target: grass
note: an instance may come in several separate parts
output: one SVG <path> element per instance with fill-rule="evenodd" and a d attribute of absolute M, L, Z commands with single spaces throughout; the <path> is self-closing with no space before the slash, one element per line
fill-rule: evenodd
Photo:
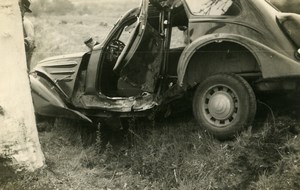
<path fill-rule="evenodd" d="M 89 36 L 91 36 L 99 42 L 103 41 L 116 21 L 127 11 L 132 8 L 139 6 L 139 1 L 135 0 L 130 0 L 122 2 L 114 0 L 109 1 L 107 0 L 101 0 L 101 2 L 91 4 L 92 8 L 88 9 L 86 13 L 79 14 L 78 12 L 81 8 L 80 4 L 76 6 L 77 10 L 64 15 L 48 14 L 41 12 L 38 16 L 34 17 L 32 15 L 28 15 L 34 24 L 35 28 L 36 48 L 32 60 L 31 68 L 35 66 L 39 61 L 47 57 L 77 52 L 88 51 L 83 42 Z M 86 6 L 89 4 L 82 4 Z"/>
<path fill-rule="evenodd" d="M 233 141 L 220 142 L 198 127 L 190 112 L 183 115 L 177 115 L 165 120 L 155 122 L 144 120 L 132 120 L 129 131 L 122 140 L 114 137 L 109 145 L 103 146 L 101 133 L 97 130 L 96 141 L 93 145 L 84 145 L 81 135 L 82 128 L 87 127 L 75 122 L 55 121 L 50 119 L 39 121 L 38 125 L 40 142 L 46 158 L 46 167 L 34 173 L 19 174 L 14 178 L 0 178 L 0 189 L 6 190 L 31 189 L 36 190 L 43 189 L 82 189 L 86 190 L 101 189 L 178 189 L 182 190 L 215 189 L 263 189 L 277 190 L 286 189 L 300 189 L 300 144 L 299 133 L 300 129 L 299 116 L 296 112 L 290 112 L 292 104 L 283 104 L 282 107 L 271 106 L 273 114 L 267 109 L 268 116 L 245 131 Z M 37 48 L 33 58 L 33 66 L 40 60 L 49 56 L 88 50 L 83 43 L 85 36 L 90 35 L 96 37 L 98 41 L 102 41 L 117 18 L 136 2 L 117 4 L 117 1 L 112 1 L 108 6 L 103 6 L 99 12 L 93 14 L 83 15 L 69 14 L 61 16 L 53 15 L 43 15 L 31 18 L 35 24 Z M 285 111 L 286 106 L 290 109 Z M 114 11 L 116 6 L 118 11 Z"/>
<path fill-rule="evenodd" d="M 136 126 L 132 126 L 127 134 L 128 138 L 109 144 L 99 153 L 96 143 L 90 146 L 84 146 L 81 140 L 79 125 L 71 121 L 71 125 L 64 122 L 57 122 L 53 123 L 47 120 L 39 124 L 40 131 L 39 136 L 46 159 L 47 167 L 32 174 L 24 174 L 14 179 L 7 179 L 1 183 L 0 189 L 299 189 L 300 168 L 300 140 L 298 136 L 300 129 L 299 121 L 290 117 L 278 115 L 275 124 L 270 120 L 263 123 L 260 127 L 254 126 L 245 131 L 233 141 L 220 142 L 198 127 L 191 115 L 178 116 L 153 124 L 144 120 L 138 121 Z"/>

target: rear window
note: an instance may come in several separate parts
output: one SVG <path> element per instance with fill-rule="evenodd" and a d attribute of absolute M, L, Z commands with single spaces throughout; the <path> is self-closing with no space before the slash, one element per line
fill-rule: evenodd
<path fill-rule="evenodd" d="M 240 9 L 238 5 L 232 0 L 186 0 L 188 6 L 193 15 L 212 16 L 235 16 L 239 14 L 240 13 Z"/>

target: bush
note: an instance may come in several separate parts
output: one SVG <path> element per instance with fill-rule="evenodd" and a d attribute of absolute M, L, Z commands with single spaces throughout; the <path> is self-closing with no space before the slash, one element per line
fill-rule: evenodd
<path fill-rule="evenodd" d="M 49 14 L 64 15 L 74 10 L 75 7 L 73 3 L 68 0 L 51 0 L 53 1 L 47 0 L 38 0 L 40 1 L 35 1 L 32 5 L 31 10 L 32 8 L 33 14 L 34 16 L 38 16 L 38 15 L 46 13 Z"/>

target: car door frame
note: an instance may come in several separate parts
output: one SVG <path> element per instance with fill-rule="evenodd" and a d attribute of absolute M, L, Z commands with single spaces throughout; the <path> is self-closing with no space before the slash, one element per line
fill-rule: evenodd
<path fill-rule="evenodd" d="M 85 94 L 91 95 L 94 94 L 98 94 L 99 89 L 98 88 L 99 81 L 100 69 L 103 63 L 105 54 L 105 50 L 109 43 L 116 34 L 118 33 L 120 28 L 123 27 L 123 23 L 125 23 L 137 14 L 139 13 L 140 9 L 136 8 L 133 8 L 123 15 L 116 23 L 107 37 L 102 43 L 95 47 L 91 53 L 91 55 L 87 69 L 87 74 L 85 84 Z"/>

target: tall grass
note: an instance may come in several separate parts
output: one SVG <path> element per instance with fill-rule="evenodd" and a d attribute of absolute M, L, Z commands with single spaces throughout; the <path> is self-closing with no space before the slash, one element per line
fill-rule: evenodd
<path fill-rule="evenodd" d="M 80 133 L 82 125 L 75 122 L 68 123 L 64 122 L 57 122 L 53 125 L 49 123 L 49 129 L 40 133 L 40 139 L 46 158 L 47 168 L 33 174 L 25 174 L 17 178 L 3 182 L 0 186 L 0 189 L 48 189 L 158 189 L 249 189 L 299 189 L 300 173 L 300 140 L 298 136 L 300 129 L 299 121 L 286 116 L 280 117 L 276 114 L 278 118 L 273 126 L 273 121 L 267 120 L 261 127 L 251 127 L 234 140 L 230 141 L 220 142 L 198 127 L 193 118 L 189 115 L 181 116 L 153 124 L 145 120 L 137 120 L 136 125 L 129 128 L 127 141 L 111 141 L 100 154 L 96 144 L 88 147 L 83 145 Z"/>

